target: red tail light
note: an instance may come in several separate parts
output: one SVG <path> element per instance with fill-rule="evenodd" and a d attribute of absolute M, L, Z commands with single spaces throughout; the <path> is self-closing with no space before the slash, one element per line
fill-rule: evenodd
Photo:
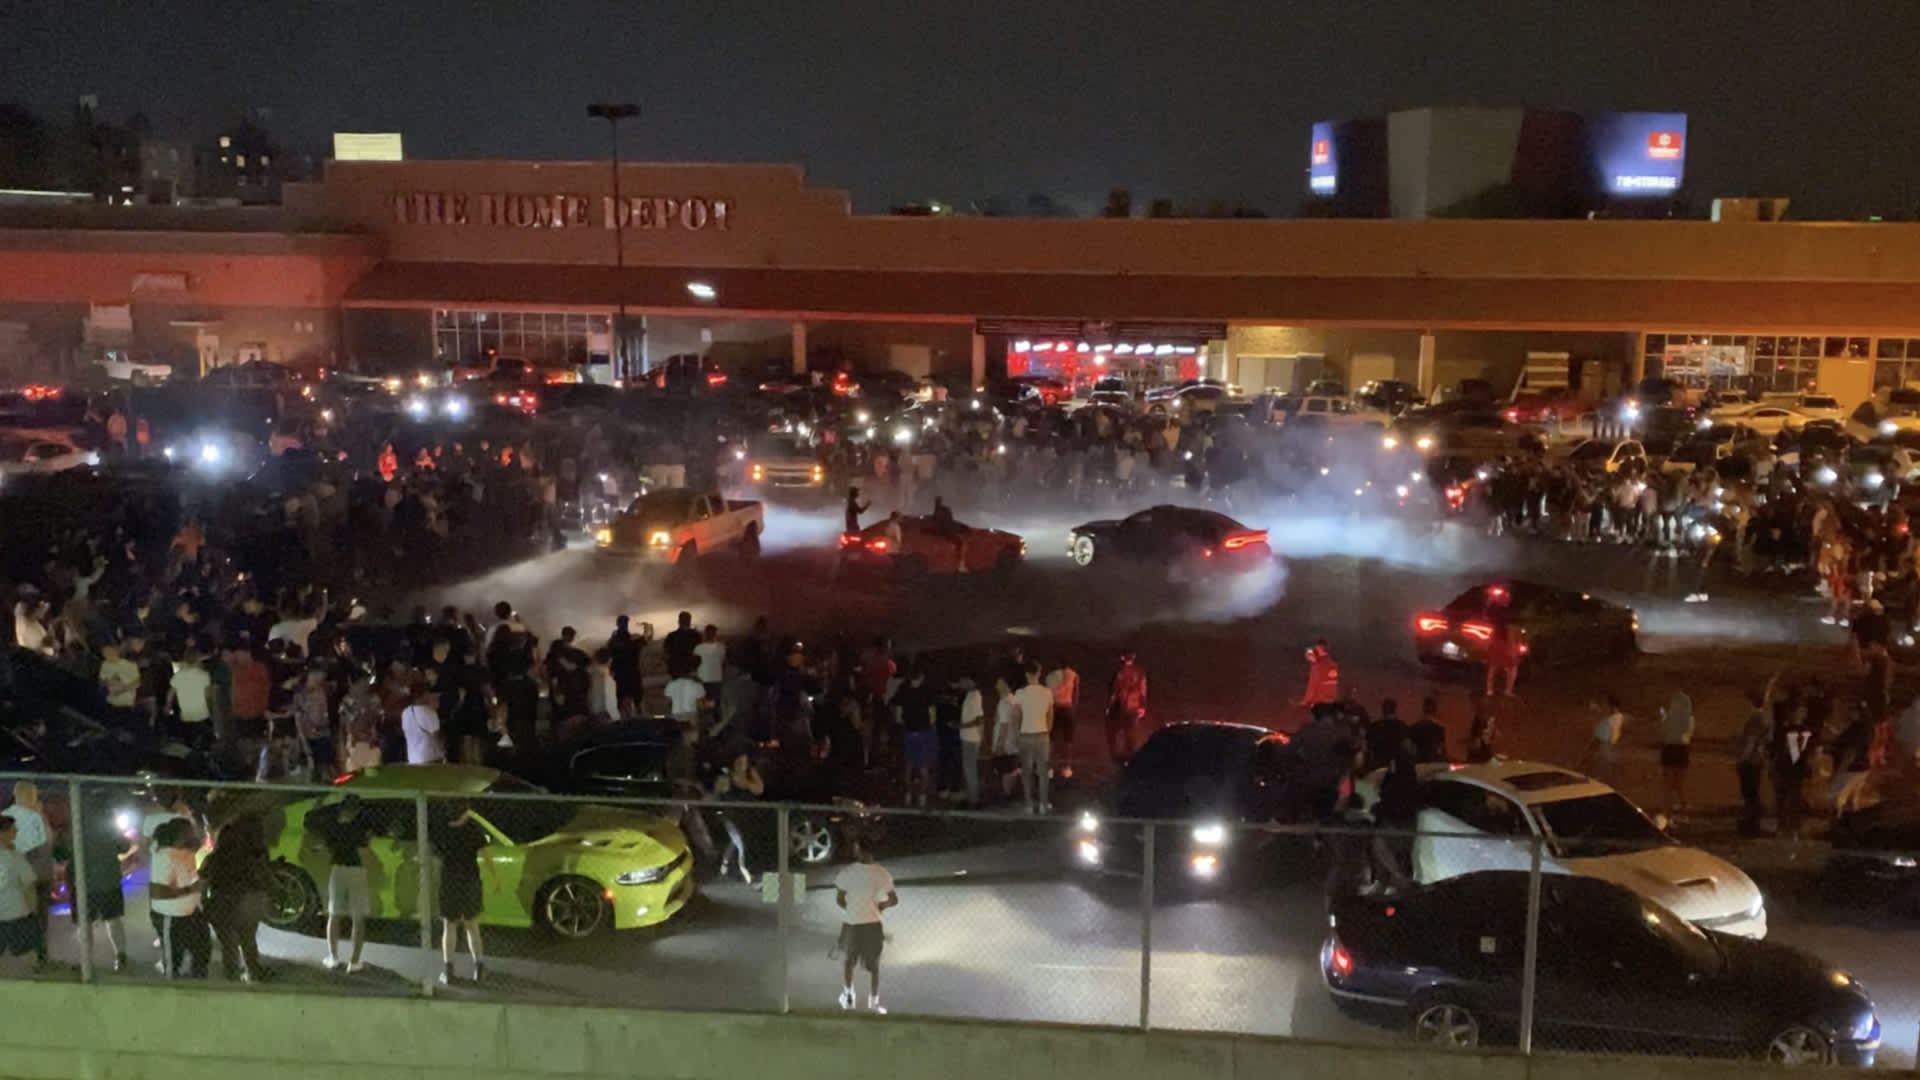
<path fill-rule="evenodd" d="M 352 773 L 339 775 L 331 781 L 335 785 L 345 784 L 352 779 Z"/>
<path fill-rule="evenodd" d="M 1418 632 L 1425 633 L 1432 633 L 1445 631 L 1449 627 L 1448 619 L 1435 615 L 1420 615 L 1415 618 L 1415 625 Z"/>
<path fill-rule="evenodd" d="M 1461 631 L 1467 636 L 1482 641 L 1490 641 L 1494 632 L 1494 628 L 1488 624 L 1476 622 L 1470 622 L 1462 624 Z"/>
<path fill-rule="evenodd" d="M 1268 534 L 1265 530 L 1235 534 L 1227 537 L 1223 542 L 1223 547 L 1227 550 L 1237 550 L 1255 543 L 1267 542 Z"/>
<path fill-rule="evenodd" d="M 713 371 L 706 374 L 706 381 L 709 386 L 717 386 L 725 384 L 728 378 L 725 372 Z"/>
<path fill-rule="evenodd" d="M 1202 553 L 1204 558 L 1212 558 L 1215 553 L 1214 549 L 1210 547 L 1204 548 Z"/>
<path fill-rule="evenodd" d="M 839 541 L 841 547 L 852 547 L 862 545 L 862 537 L 856 533 L 845 533 L 840 536 Z"/>
<path fill-rule="evenodd" d="M 1508 409 L 1504 415 L 1506 420 L 1510 422 L 1518 421 L 1520 412 L 1516 409 Z"/>
<path fill-rule="evenodd" d="M 886 552 L 889 548 L 889 542 L 883 538 L 866 541 L 866 546 L 868 549 L 876 552 Z"/>
<path fill-rule="evenodd" d="M 1336 943 L 1330 952 L 1328 962 L 1329 969 L 1333 974 L 1344 977 L 1352 974 L 1354 965 L 1352 957 L 1343 945 Z"/>

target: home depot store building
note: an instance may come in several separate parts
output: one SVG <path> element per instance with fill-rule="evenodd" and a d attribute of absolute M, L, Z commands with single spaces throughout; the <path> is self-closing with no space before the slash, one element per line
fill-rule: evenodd
<path fill-rule="evenodd" d="M 1524 369 L 1555 372 L 1596 393 L 1660 370 L 1757 379 L 1781 389 L 1812 384 L 1851 400 L 1880 382 L 1920 379 L 1920 227 L 1889 225 L 1611 221 L 1107 220 L 873 217 L 851 214 L 845 192 L 808 186 L 798 168 L 754 165 L 625 165 L 616 205 L 607 164 L 489 161 L 333 162 L 322 183 L 289 186 L 284 207 L 256 212 L 96 207 L 0 211 L 0 357 L 42 365 L 111 349 L 208 367 L 254 357 L 392 369 L 496 355 L 582 362 L 616 353 L 639 364 L 680 352 L 704 352 L 730 364 L 832 362 L 981 377 L 1002 369 L 1122 370 L 1153 380 L 1205 372 L 1252 388 L 1393 377 L 1435 386 L 1478 375 L 1509 384 Z M 623 304 L 630 317 L 617 344 L 613 317 Z"/>

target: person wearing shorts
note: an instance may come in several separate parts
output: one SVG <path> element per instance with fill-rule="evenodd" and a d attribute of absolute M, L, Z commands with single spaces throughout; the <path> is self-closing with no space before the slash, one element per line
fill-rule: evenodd
<path fill-rule="evenodd" d="M 939 764 L 939 741 L 934 714 L 935 703 L 924 673 L 916 669 L 894 695 L 893 703 L 899 714 L 905 764 L 905 789 L 908 806 L 926 807 Z"/>
<path fill-rule="evenodd" d="M 365 850 L 373 831 L 372 813 L 358 796 L 349 794 L 339 801 L 318 807 L 306 815 L 305 827 L 320 838 L 328 850 L 331 863 L 327 883 L 326 970 L 339 968 L 338 948 L 342 919 L 351 921 L 351 952 L 345 968 L 349 974 L 361 971 L 366 921 L 371 911 L 369 878 L 365 862 Z"/>
<path fill-rule="evenodd" d="M 479 982 L 483 976 L 482 940 L 479 919 L 484 908 L 485 888 L 498 888 L 492 877 L 492 862 L 480 856 L 491 840 L 483 827 L 472 817 L 468 806 L 432 807 L 444 816 L 429 823 L 429 838 L 439 866 L 438 906 L 442 920 L 442 969 L 439 982 L 449 985 L 454 977 L 453 959 L 457 948 L 457 930 L 463 931 L 472 961 L 472 981 Z"/>
<path fill-rule="evenodd" d="M 857 967 L 864 967 L 869 973 L 868 1008 L 877 1013 L 885 1014 L 879 998 L 880 973 L 879 964 L 884 945 L 882 913 L 899 903 L 892 875 L 876 863 L 861 841 L 855 838 L 852 850 L 854 860 L 835 877 L 836 903 L 846 913 L 839 940 L 843 956 L 843 989 L 838 1001 L 842 1009 L 855 1008 L 854 974 Z"/>

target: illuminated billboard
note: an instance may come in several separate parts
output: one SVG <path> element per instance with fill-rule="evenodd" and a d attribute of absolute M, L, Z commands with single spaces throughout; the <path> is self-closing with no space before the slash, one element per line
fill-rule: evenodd
<path fill-rule="evenodd" d="M 1687 117 L 1683 113 L 1606 113 L 1590 119 L 1588 130 L 1591 157 L 1601 190 L 1618 197 L 1671 197 L 1683 183 L 1687 135 Z"/>
<path fill-rule="evenodd" d="M 1309 188 L 1314 195 L 1329 196 L 1336 194 L 1338 189 L 1338 163 L 1333 124 L 1329 121 L 1312 124 L 1311 134 L 1309 172 Z"/>

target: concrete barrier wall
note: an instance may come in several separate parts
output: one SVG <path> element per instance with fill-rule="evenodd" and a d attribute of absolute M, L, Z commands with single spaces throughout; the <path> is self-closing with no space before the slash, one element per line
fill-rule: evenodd
<path fill-rule="evenodd" d="M 578 1007 L 177 988 L 10 982 L 0 985 L 0 1076 L 12 1080 L 527 1080 L 556 1077 L 632 1080 L 1076 1080 L 1382 1080 L 1611 1080 L 1629 1069 L 1636 1080 L 1729 1080 L 1754 1071 L 1748 1063 L 1446 1053 L 1389 1046 L 1359 1047 L 1263 1038 L 873 1017 L 644 1012 Z"/>

